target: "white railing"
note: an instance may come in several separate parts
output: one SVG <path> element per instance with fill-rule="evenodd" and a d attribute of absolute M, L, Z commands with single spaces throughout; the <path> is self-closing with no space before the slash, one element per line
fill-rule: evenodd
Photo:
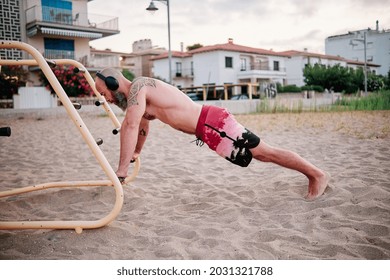
<path fill-rule="evenodd" d="M 101 15 L 83 13 L 72 10 L 51 7 L 45 6 L 34 6 L 26 10 L 26 22 L 27 24 L 35 22 L 44 22 L 61 24 L 85 27 L 89 27 L 115 31 L 119 30 L 118 18 L 116 17 Z"/>

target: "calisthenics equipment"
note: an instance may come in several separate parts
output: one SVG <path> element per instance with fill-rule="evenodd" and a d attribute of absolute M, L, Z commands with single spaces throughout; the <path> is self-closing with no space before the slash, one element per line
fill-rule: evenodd
<path fill-rule="evenodd" d="M 73 65 L 76 72 L 81 72 L 93 90 L 94 93 L 98 98 L 99 105 L 103 105 L 115 128 L 112 133 L 116 134 L 119 133 L 121 125 L 105 99 L 96 89 L 94 81 L 92 77 L 85 67 L 80 62 L 69 59 L 63 59 L 49 60 L 44 58 L 39 51 L 30 45 L 22 42 L 14 41 L 0 41 L 0 48 L 9 49 L 19 49 L 25 51 L 31 55 L 33 59 L 18 60 L 0 59 L 0 66 L 5 65 L 16 65 L 39 66 L 63 105 L 67 113 L 82 136 L 85 142 L 107 176 L 109 180 L 72 181 L 52 182 L 8 190 L 0 192 L 0 198 L 12 196 L 30 192 L 56 188 L 102 187 L 113 187 L 115 192 L 115 202 L 111 211 L 103 218 L 96 220 L 78 220 L 32 221 L 0 221 L 0 230 L 9 229 L 74 229 L 77 233 L 81 233 L 85 229 L 90 229 L 103 227 L 113 221 L 119 214 L 123 205 L 124 197 L 123 189 L 122 185 L 105 156 L 98 146 L 103 143 L 101 139 L 95 140 L 76 109 L 82 107 L 77 104 L 72 103 L 54 74 L 50 66 L 54 67 L 57 65 Z M 125 178 L 124 185 L 135 179 L 138 174 L 140 167 L 140 160 L 137 158 L 131 175 Z M 10 132 L 10 128 L 5 128 L 4 132 L 5 136 L 9 136 Z"/>

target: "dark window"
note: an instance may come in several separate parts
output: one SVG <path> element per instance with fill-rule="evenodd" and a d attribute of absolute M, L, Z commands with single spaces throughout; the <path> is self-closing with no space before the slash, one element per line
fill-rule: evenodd
<path fill-rule="evenodd" d="M 57 39 L 49 38 L 44 38 L 45 56 L 46 58 L 53 59 L 74 59 L 74 41 L 72 40 Z"/>
<path fill-rule="evenodd" d="M 233 58 L 231 57 L 225 57 L 225 67 L 228 68 L 233 68 Z"/>
<path fill-rule="evenodd" d="M 57 39 L 49 38 L 44 38 L 44 45 L 45 49 L 61 50 L 74 51 L 74 41 L 72 40 Z"/>
<path fill-rule="evenodd" d="M 279 71 L 279 61 L 275 61 L 273 62 L 274 66 L 274 71 Z"/>
<path fill-rule="evenodd" d="M 182 63 L 180 62 L 176 62 L 176 77 L 181 77 L 182 75 Z"/>

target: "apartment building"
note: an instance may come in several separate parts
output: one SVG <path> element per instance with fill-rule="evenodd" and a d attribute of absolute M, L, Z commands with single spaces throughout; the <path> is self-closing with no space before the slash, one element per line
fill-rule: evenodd
<path fill-rule="evenodd" d="M 325 53 L 329 55 L 336 55 L 355 61 L 364 62 L 366 57 L 366 62 L 375 64 L 380 66 L 377 70 L 376 74 L 387 75 L 390 70 L 390 30 L 380 29 L 378 20 L 374 29 L 369 28 L 355 31 L 351 31 L 346 34 L 336 35 L 327 37 L 325 41 Z"/>
<path fill-rule="evenodd" d="M 0 19 L 2 23 L 0 26 L 0 40 L 14 40 L 26 42 L 40 51 L 47 59 L 74 59 L 82 63 L 88 67 L 94 64 L 91 60 L 90 41 L 119 33 L 117 17 L 102 15 L 88 14 L 88 0 L 9 0 L 0 2 Z M 0 50 L 0 54 L 1 58 L 10 58 L 14 59 L 27 58 L 27 54 L 13 50 Z"/>
<path fill-rule="evenodd" d="M 197 86 L 205 84 L 217 84 L 215 85 L 246 83 L 277 83 L 286 84 L 286 70 L 285 61 L 287 55 L 272 51 L 235 44 L 232 39 L 228 39 L 228 43 L 202 47 L 188 52 L 172 52 L 172 75 L 174 85 L 182 87 Z M 153 72 L 154 76 L 167 80 L 169 75 L 167 69 L 168 57 L 166 53 L 153 58 Z"/>

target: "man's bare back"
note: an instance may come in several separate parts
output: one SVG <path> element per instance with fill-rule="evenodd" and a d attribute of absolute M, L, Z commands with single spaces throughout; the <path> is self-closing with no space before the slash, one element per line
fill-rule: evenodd
<path fill-rule="evenodd" d="M 141 77 L 137 79 L 132 83 L 132 87 L 136 86 L 140 83 L 146 84 L 148 79 L 154 81 L 155 86 L 149 86 L 146 91 L 146 107 L 145 114 L 147 118 L 152 116 L 180 131 L 191 134 L 195 134 L 196 125 L 201 111 L 202 106 L 194 102 L 185 94 L 175 87 L 155 79 Z"/>

